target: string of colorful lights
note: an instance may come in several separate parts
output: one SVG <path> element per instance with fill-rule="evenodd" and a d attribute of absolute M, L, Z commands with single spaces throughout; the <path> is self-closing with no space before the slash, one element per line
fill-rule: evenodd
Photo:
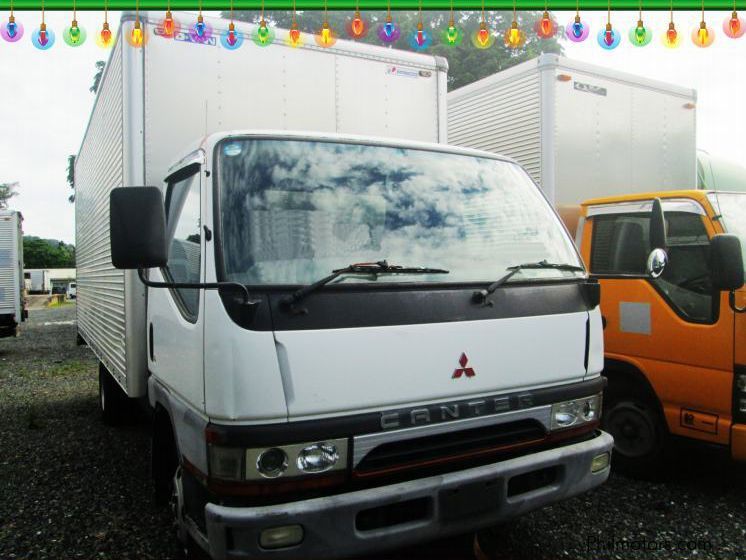
<path fill-rule="evenodd" d="M 589 38 L 590 26 L 581 19 L 579 0 L 575 1 L 575 18 L 562 28 L 550 15 L 548 1 L 545 0 L 542 16 L 534 23 L 533 30 L 539 39 L 551 39 L 562 33 L 569 41 L 582 42 Z M 180 24 L 172 16 L 171 7 L 172 1 L 168 0 L 164 17 L 155 28 L 156 35 L 166 38 L 173 38 L 184 32 L 192 43 L 207 43 L 213 35 L 213 30 L 202 14 L 203 0 L 199 0 L 196 20 L 183 32 Z M 265 4 L 262 0 L 260 22 L 248 35 L 237 30 L 233 20 L 234 0 L 230 0 L 230 22 L 227 29 L 220 34 L 220 44 L 224 49 L 235 50 L 242 46 L 245 38 L 250 38 L 257 46 L 266 47 L 275 41 L 275 32 L 264 16 Z M 512 22 L 502 35 L 502 44 L 509 49 L 519 49 L 526 43 L 527 35 L 519 25 L 517 15 L 518 0 L 512 0 Z M 604 50 L 612 50 L 620 46 L 622 33 L 613 27 L 611 17 L 612 8 L 611 0 L 606 0 L 607 24 L 597 33 L 597 42 Z M 422 0 L 418 0 L 418 18 L 416 28 L 407 39 L 408 45 L 415 50 L 424 51 L 433 44 L 431 33 L 424 26 Z M 45 0 L 41 0 L 41 22 L 31 35 L 32 45 L 41 50 L 49 50 L 55 43 L 54 31 L 48 28 L 45 21 Z M 391 0 L 387 0 L 385 21 L 378 28 L 377 35 L 383 44 L 391 45 L 401 38 L 401 29 L 393 19 Z M 652 41 L 653 31 L 644 25 L 642 0 L 638 0 L 638 23 L 628 31 L 628 40 L 634 47 L 644 47 Z M 70 25 L 63 30 L 63 40 L 69 47 L 78 47 L 87 40 L 86 30 L 77 23 L 77 8 L 81 0 L 72 0 L 73 17 Z M 710 46 L 715 38 L 715 31 L 705 23 L 705 0 L 700 0 L 701 20 L 691 33 L 692 44 L 703 49 Z M 485 1 L 481 0 L 481 26 L 471 35 L 471 42 L 477 49 L 487 49 L 494 44 L 496 31 L 489 28 L 485 14 Z M 144 46 L 148 39 L 147 26 L 143 26 L 140 15 L 140 0 L 135 0 L 135 16 L 133 24 L 126 34 L 127 43 L 136 49 Z M 0 25 L 0 36 L 7 42 L 16 43 L 24 36 L 24 26 L 16 19 L 14 2 L 11 0 L 8 20 Z M 329 48 L 337 42 L 338 34 L 330 25 L 328 17 L 328 0 L 323 0 L 324 19 L 321 27 L 313 36 L 318 47 Z M 358 0 L 346 26 L 347 37 L 354 40 L 365 37 L 369 29 L 369 23 L 361 14 Z M 737 39 L 744 35 L 746 28 L 738 14 L 733 0 L 732 12 L 723 22 L 723 32 L 728 38 Z M 452 47 L 461 44 L 463 35 L 454 18 L 454 0 L 450 0 L 450 17 L 448 26 L 442 33 L 442 43 Z M 100 48 L 110 48 L 114 42 L 114 36 L 108 24 L 108 0 L 104 0 L 104 22 L 95 39 Z M 673 19 L 674 1 L 669 0 L 670 23 L 660 39 L 665 47 L 675 48 L 681 44 Z M 293 0 L 291 25 L 286 43 L 293 47 L 301 46 L 303 39 L 296 20 L 296 0 Z"/>

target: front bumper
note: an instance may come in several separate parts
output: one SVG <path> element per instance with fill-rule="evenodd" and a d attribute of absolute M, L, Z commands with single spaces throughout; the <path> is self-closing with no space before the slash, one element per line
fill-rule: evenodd
<path fill-rule="evenodd" d="M 598 432 L 593 439 L 483 466 L 415 480 L 342 494 L 273 506 L 235 508 L 209 503 L 204 507 L 210 553 L 216 560 L 265 556 L 275 558 L 331 558 L 368 553 L 385 548 L 393 548 L 446 535 L 463 533 L 494 524 L 584 492 L 601 484 L 609 477 L 609 467 L 597 473 L 591 473 L 591 461 L 598 455 L 612 450 L 613 438 L 605 432 Z M 397 524 L 365 530 L 358 528 L 359 513 L 375 508 L 416 501 L 426 506 L 417 517 Z M 259 535 L 264 529 L 297 523 L 303 527 L 304 538 L 298 546 L 267 551 L 259 546 Z M 509 490 L 509 483 L 515 476 L 549 469 L 556 474 L 551 482 L 522 493 Z"/>

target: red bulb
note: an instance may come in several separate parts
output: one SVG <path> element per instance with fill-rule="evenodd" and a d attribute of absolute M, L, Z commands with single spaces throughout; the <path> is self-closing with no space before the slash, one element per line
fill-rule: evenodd
<path fill-rule="evenodd" d="M 297 44 L 299 41 L 300 37 L 300 33 L 299 28 L 295 27 L 291 29 L 289 33 L 291 41 L 293 44 Z"/>
<path fill-rule="evenodd" d="M 479 41 L 481 45 L 485 45 L 488 43 L 489 39 L 489 33 L 487 29 L 483 28 L 479 30 L 478 35 L 478 41 Z"/>
<path fill-rule="evenodd" d="M 352 21 L 351 28 L 354 36 L 359 36 L 363 34 L 364 28 L 364 23 L 360 17 L 355 17 Z"/>
<path fill-rule="evenodd" d="M 605 31 L 604 39 L 605 43 L 609 46 L 613 44 L 613 33 L 610 29 Z"/>
<path fill-rule="evenodd" d="M 422 30 L 418 30 L 416 36 L 416 41 L 419 46 L 421 46 L 424 44 L 425 40 L 424 34 Z"/>
<path fill-rule="evenodd" d="M 666 34 L 667 35 L 667 39 L 669 43 L 675 43 L 677 39 L 677 32 L 675 29 L 669 28 Z"/>
<path fill-rule="evenodd" d="M 543 35 L 545 36 L 549 36 L 552 32 L 552 24 L 551 20 L 547 17 L 543 17 L 541 21 L 541 30 Z"/>
<path fill-rule="evenodd" d="M 44 29 L 39 32 L 39 43 L 43 46 L 47 44 L 48 40 L 47 33 Z"/>
<path fill-rule="evenodd" d="M 739 33 L 741 28 L 741 24 L 740 19 L 736 17 L 737 18 L 731 18 L 729 21 L 729 26 L 731 31 L 735 36 Z"/>

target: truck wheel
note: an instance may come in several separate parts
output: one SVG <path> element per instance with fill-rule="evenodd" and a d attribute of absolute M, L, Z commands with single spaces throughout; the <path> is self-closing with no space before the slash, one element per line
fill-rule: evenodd
<path fill-rule="evenodd" d="M 104 366 L 100 362 L 99 367 L 99 404 L 103 421 L 108 425 L 118 425 L 124 422 L 127 415 L 128 402 L 125 394 L 109 373 Z"/>
<path fill-rule="evenodd" d="M 615 441 L 612 465 L 620 471 L 642 479 L 659 480 L 665 474 L 665 462 L 668 446 L 668 432 L 665 422 L 654 403 L 640 397 L 626 396 L 611 403 L 602 415 L 603 428 L 612 435 Z"/>

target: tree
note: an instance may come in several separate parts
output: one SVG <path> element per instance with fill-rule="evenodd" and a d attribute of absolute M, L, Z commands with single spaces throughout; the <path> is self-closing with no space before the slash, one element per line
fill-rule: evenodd
<path fill-rule="evenodd" d="M 43 239 L 33 236 L 24 236 L 23 241 L 24 263 L 24 268 L 75 268 L 75 247 L 58 240 L 48 239 Z"/>
<path fill-rule="evenodd" d="M 106 62 L 102 60 L 100 60 L 95 63 L 96 72 L 93 79 L 93 83 L 89 89 L 93 94 L 97 93 L 103 74 L 105 68 Z"/>
<path fill-rule="evenodd" d="M 533 25 L 541 16 L 542 12 L 517 12 L 517 19 L 520 27 L 526 32 L 527 40 L 522 48 L 513 50 L 504 46 L 502 34 L 508 29 L 512 20 L 512 12 L 487 12 L 486 22 L 495 39 L 495 44 L 487 49 L 478 49 L 471 43 L 471 37 L 479 29 L 481 11 L 454 11 L 455 25 L 463 31 L 463 40 L 459 46 L 446 45 L 441 35 L 450 21 L 450 12 L 427 12 L 423 14 L 424 28 L 432 34 L 432 46 L 425 52 L 447 58 L 449 65 L 449 89 L 455 89 L 534 57 L 542 53 L 562 53 L 562 47 L 556 38 L 542 40 L 533 31 Z M 409 38 L 416 29 L 419 17 L 417 12 L 402 12 L 393 13 L 394 21 L 401 27 L 401 36 L 394 47 L 410 51 Z M 297 13 L 296 19 L 299 29 L 306 34 L 316 34 L 322 25 L 324 16 L 322 11 L 306 11 Z M 382 45 L 376 30 L 386 19 L 386 11 L 365 11 L 364 16 L 370 24 L 368 35 L 359 41 L 370 44 Z M 346 27 L 354 12 L 328 11 L 329 26 L 341 37 L 347 37 Z M 281 28 L 290 28 L 292 21 L 292 12 L 275 12 L 266 15 L 266 19 Z M 261 16 L 259 11 L 234 11 L 234 19 L 258 23 Z M 224 12 L 223 17 L 230 18 L 230 12 Z M 306 40 L 313 40 L 308 35 Z"/>
<path fill-rule="evenodd" d="M 19 185 L 17 181 L 12 183 L 0 183 L 0 209 L 7 209 L 9 206 L 9 200 L 19 194 L 16 189 L 17 189 Z"/>
<path fill-rule="evenodd" d="M 76 157 L 75 155 L 69 155 L 67 162 L 67 182 L 69 186 L 73 191 L 73 193 L 69 195 L 68 200 L 70 203 L 74 203 L 75 199 L 75 195 L 74 191 L 75 187 L 75 169 L 74 169 Z"/>

